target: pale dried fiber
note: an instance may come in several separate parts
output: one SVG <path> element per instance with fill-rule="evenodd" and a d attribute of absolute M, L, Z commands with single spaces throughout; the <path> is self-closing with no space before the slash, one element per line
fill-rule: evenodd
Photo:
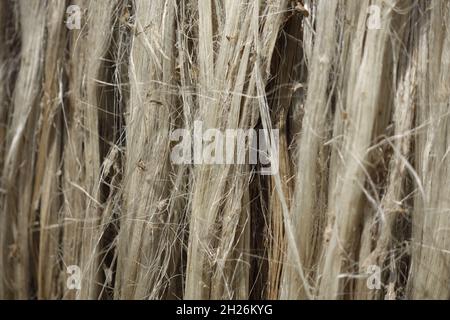
<path fill-rule="evenodd" d="M 450 299 L 450 2 L 446 0 L 266 0 L 99 0 L 2 0 L 0 10 L 0 299 L 433 299 Z M 171 133 L 178 128 L 192 130 L 199 120 L 206 129 L 266 129 L 268 146 L 278 150 L 279 171 L 270 176 L 261 175 L 262 164 L 177 164 L 172 161 Z M 67 28 L 69 4 L 80 7 L 81 29 Z M 69 265 L 80 269 L 80 290 L 70 287 Z M 381 287 L 373 288 L 370 282 L 372 267 L 379 268 Z M 274 130 L 279 130 L 279 141 L 275 141 Z"/>

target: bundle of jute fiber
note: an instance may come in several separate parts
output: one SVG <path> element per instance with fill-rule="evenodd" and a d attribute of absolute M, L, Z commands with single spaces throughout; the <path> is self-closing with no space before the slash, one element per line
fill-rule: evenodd
<path fill-rule="evenodd" d="M 0 299 L 450 299 L 450 2 L 446 0 L 264 0 L 115 0 L 101 1 L 79 0 L 0 0 L 0 234 Z"/>

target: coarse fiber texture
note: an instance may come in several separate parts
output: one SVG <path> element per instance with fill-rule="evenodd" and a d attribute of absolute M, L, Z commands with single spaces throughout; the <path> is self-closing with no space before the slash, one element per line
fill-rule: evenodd
<path fill-rule="evenodd" d="M 0 0 L 0 299 L 450 299 L 450 0 L 107 0 Z M 174 163 L 172 153 L 175 144 L 171 135 L 177 128 L 192 131 L 200 121 L 204 130 L 254 129 L 264 133 L 279 167 L 272 175 L 262 175 L 262 163 L 239 162 L 234 164 Z"/>

